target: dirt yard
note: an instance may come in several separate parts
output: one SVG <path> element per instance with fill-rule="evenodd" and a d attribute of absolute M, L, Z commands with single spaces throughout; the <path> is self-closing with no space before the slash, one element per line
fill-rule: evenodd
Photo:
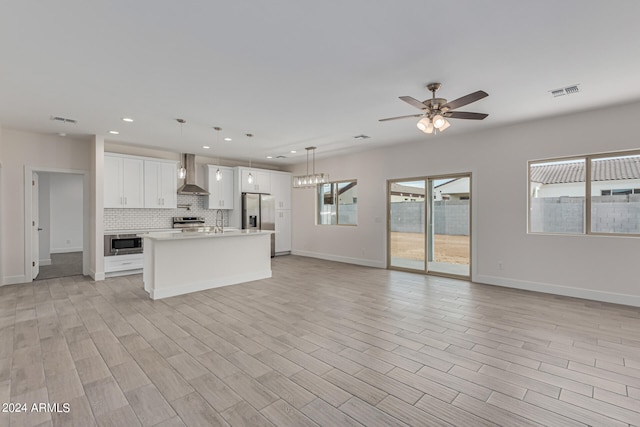
<path fill-rule="evenodd" d="M 469 263 L 469 236 L 435 235 L 435 248 L 434 261 L 439 262 L 468 265 Z M 418 233 L 411 233 L 391 232 L 391 255 L 395 257 L 409 259 L 424 259 L 425 243 L 424 234 Z"/>

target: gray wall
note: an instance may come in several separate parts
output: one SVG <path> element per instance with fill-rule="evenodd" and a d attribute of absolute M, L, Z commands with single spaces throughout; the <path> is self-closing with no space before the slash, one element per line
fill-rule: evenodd
<path fill-rule="evenodd" d="M 434 202 L 434 234 L 457 235 L 469 235 L 470 212 L 469 211 L 469 200 L 460 200 L 456 201 L 438 201 Z M 424 232 L 425 204 L 422 202 L 398 202 L 396 203 L 391 203 L 391 232 Z"/>
<path fill-rule="evenodd" d="M 584 222 L 584 197 L 552 197 L 548 198 L 536 198 L 531 200 L 531 231 L 536 232 L 563 233 L 583 233 L 585 229 Z M 592 198 L 592 231 L 607 233 L 640 233 L 640 195 L 621 195 L 619 196 L 597 196 Z"/>

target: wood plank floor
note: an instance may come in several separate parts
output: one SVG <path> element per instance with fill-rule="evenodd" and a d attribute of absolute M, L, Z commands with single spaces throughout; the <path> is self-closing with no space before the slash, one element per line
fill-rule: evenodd
<path fill-rule="evenodd" d="M 141 275 L 109 279 L 96 284 L 81 276 L 0 287 L 0 402 L 27 403 L 69 403 L 70 412 L 0 413 L 0 426 L 114 426 L 307 426 L 417 426 L 640 425 L 640 309 L 468 283 L 454 280 L 356 266 L 288 255 L 273 260 L 273 278 L 152 302 L 143 290 Z"/>

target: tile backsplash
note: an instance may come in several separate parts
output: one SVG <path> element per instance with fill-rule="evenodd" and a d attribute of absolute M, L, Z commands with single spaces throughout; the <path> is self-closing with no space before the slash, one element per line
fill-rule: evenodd
<path fill-rule="evenodd" d="M 190 205 L 190 211 L 185 208 L 169 209 L 140 209 L 114 208 L 104 209 L 104 231 L 117 230 L 167 229 L 172 228 L 172 218 L 179 216 L 191 216 L 204 217 L 207 225 L 215 225 L 216 210 L 205 209 L 205 197 L 201 196 L 185 195 L 177 195 L 178 205 Z M 224 210 L 224 227 L 229 226 L 229 215 L 231 211 Z"/>

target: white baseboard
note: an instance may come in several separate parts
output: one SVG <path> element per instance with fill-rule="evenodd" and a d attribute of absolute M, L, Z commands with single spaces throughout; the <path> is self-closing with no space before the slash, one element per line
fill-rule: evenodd
<path fill-rule="evenodd" d="M 77 252 L 81 252 L 83 251 L 83 247 L 66 247 L 62 248 L 52 248 L 49 252 L 53 254 L 64 253 Z"/>
<path fill-rule="evenodd" d="M 105 280 L 105 274 L 104 272 L 100 272 L 98 273 L 90 269 L 89 272 L 89 276 L 95 281 L 101 281 Z"/>
<path fill-rule="evenodd" d="M 117 271 L 110 272 L 106 272 L 105 274 L 105 278 L 117 277 L 122 276 L 130 275 L 141 274 L 143 273 L 143 269 L 135 269 L 131 270 Z"/>
<path fill-rule="evenodd" d="M 336 255 L 313 252 L 307 251 L 293 250 L 291 254 L 302 256 L 315 258 L 358 265 L 377 268 L 386 268 L 386 263 L 374 260 L 340 256 Z"/>
<path fill-rule="evenodd" d="M 51 259 L 40 259 L 39 261 L 39 265 L 41 266 L 45 266 L 53 264 L 52 263 Z"/>
<path fill-rule="evenodd" d="M 553 284 L 525 281 L 485 275 L 478 275 L 474 277 L 474 282 L 485 284 L 532 291 L 557 295 L 579 298 L 603 302 L 640 307 L 640 296 L 615 293 L 586 289 L 576 288 Z"/>
<path fill-rule="evenodd" d="M 165 298 L 214 288 L 232 285 L 258 280 L 272 278 L 272 272 L 269 268 L 268 270 L 259 271 L 230 276 L 222 277 L 202 282 L 189 283 L 182 285 L 159 289 L 148 289 L 145 283 L 145 289 L 153 300 Z"/>
<path fill-rule="evenodd" d="M 9 285 L 16 284 L 27 283 L 26 276 L 24 275 L 17 275 L 13 276 L 7 276 L 3 278 L 2 286 L 3 285 Z"/>

